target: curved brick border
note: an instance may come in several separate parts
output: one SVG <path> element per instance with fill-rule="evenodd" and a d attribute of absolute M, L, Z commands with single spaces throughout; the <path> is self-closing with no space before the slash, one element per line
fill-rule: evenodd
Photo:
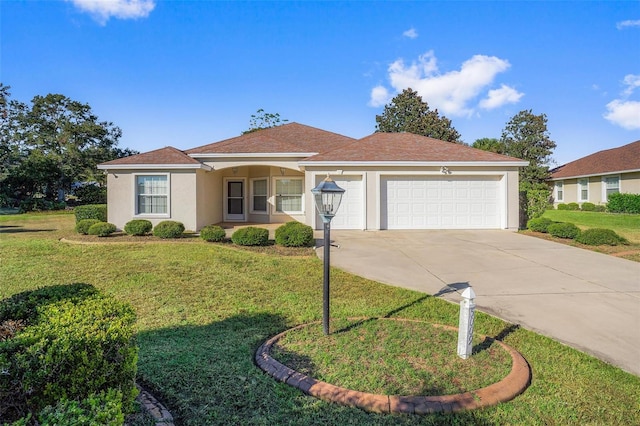
<path fill-rule="evenodd" d="M 265 341 L 257 350 L 255 356 L 255 362 L 263 370 L 277 380 L 299 389 L 305 393 L 323 400 L 360 408 L 366 411 L 384 413 L 395 413 L 426 414 L 440 412 L 456 412 L 494 405 L 511 400 L 526 390 L 530 383 L 531 377 L 529 365 L 522 355 L 514 349 L 500 341 L 494 340 L 511 355 L 513 363 L 511 372 L 501 381 L 480 389 L 459 394 L 440 396 L 415 396 L 379 395 L 351 390 L 320 381 L 296 371 L 282 364 L 270 356 L 271 347 L 280 340 L 287 332 L 320 323 L 314 322 L 301 325 L 285 331 Z M 433 324 L 431 325 L 457 331 L 457 327 Z M 383 318 L 376 319 L 418 322 L 423 321 Z"/>
<path fill-rule="evenodd" d="M 166 407 L 161 403 L 151 394 L 139 385 L 136 383 L 139 393 L 136 399 L 144 410 L 145 410 L 155 419 L 155 426 L 174 426 L 174 421 L 173 417 Z"/>

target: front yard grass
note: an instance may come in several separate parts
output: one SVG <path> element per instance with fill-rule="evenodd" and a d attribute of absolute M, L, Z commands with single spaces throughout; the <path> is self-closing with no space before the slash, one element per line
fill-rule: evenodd
<path fill-rule="evenodd" d="M 631 242 L 635 244 L 640 244 L 640 214 L 619 214 L 598 212 L 559 210 L 546 210 L 543 216 L 553 221 L 573 223 L 582 229 L 595 228 L 602 228 L 611 229 Z"/>
<path fill-rule="evenodd" d="M 534 380 L 525 393 L 510 402 L 472 412 L 426 416 L 374 414 L 317 400 L 271 378 L 253 364 L 253 353 L 264 340 L 293 326 L 322 319 L 322 263 L 313 253 L 291 256 L 274 255 L 267 250 L 254 252 L 194 239 L 185 244 L 175 242 L 80 245 L 60 243 L 60 238 L 73 236 L 74 217 L 70 215 L 0 215 L 0 298 L 47 285 L 87 283 L 132 304 L 138 315 L 140 356 L 138 366 L 138 380 L 167 405 L 180 425 L 250 424 L 254 425 L 295 424 L 407 425 L 430 424 L 640 424 L 640 378 L 552 340 L 478 312 L 475 332 L 492 336 L 505 335 L 504 342 L 521 352 L 531 365 Z M 399 317 L 457 326 L 458 307 L 443 300 L 415 292 L 380 284 L 333 269 L 331 295 L 332 318 L 365 317 Z M 345 377 L 354 388 L 366 387 L 367 372 L 356 377 Z M 335 346 L 335 351 L 345 359 L 353 351 L 347 342 Z M 429 339 L 411 343 L 418 346 L 436 346 Z M 455 345 L 448 355 L 443 349 L 439 356 L 455 356 Z M 347 376 L 352 370 L 344 365 L 340 375 Z M 405 340 L 417 338 L 410 332 Z"/>

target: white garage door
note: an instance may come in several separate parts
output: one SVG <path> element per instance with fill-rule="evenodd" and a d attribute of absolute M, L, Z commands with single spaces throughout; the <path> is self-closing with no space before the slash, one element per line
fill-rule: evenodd
<path fill-rule="evenodd" d="M 470 177 L 466 176 L 450 177 L 395 176 L 382 178 L 381 186 L 382 195 L 381 206 L 381 229 L 491 229 L 500 228 L 501 218 L 500 209 L 502 204 L 499 188 L 500 177 Z"/>
<path fill-rule="evenodd" d="M 364 229 L 364 202 L 362 176 L 343 176 L 331 176 L 338 186 L 345 189 L 342 200 L 337 213 L 331 222 L 331 229 Z M 316 221 L 316 229 L 323 229 L 322 219 L 317 214 Z M 319 175 L 316 180 L 316 185 L 320 183 L 325 177 Z"/>

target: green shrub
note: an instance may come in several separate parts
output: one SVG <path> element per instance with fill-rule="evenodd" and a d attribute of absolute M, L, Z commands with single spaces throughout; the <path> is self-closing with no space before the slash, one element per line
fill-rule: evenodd
<path fill-rule="evenodd" d="M 596 205 L 595 207 L 595 211 L 598 212 L 605 212 L 606 210 L 606 205 Z"/>
<path fill-rule="evenodd" d="M 117 227 L 113 224 L 105 222 L 98 222 L 91 225 L 88 229 L 88 234 L 101 237 L 105 237 L 110 235 L 116 231 Z"/>
<path fill-rule="evenodd" d="M 143 219 L 135 219 L 126 223 L 124 229 L 125 233 L 129 235 L 136 236 L 143 236 L 150 233 L 153 227 L 152 223 L 150 221 Z"/>
<path fill-rule="evenodd" d="M 592 228 L 584 231 L 575 238 L 577 242 L 588 245 L 609 245 L 614 246 L 628 243 L 628 241 L 612 230 L 599 228 Z"/>
<path fill-rule="evenodd" d="M 73 190 L 73 195 L 75 195 L 81 204 L 107 204 L 107 191 L 106 187 L 102 187 L 95 184 L 85 184 L 78 187 Z"/>
<path fill-rule="evenodd" d="M 269 234 L 268 230 L 264 228 L 253 227 L 249 226 L 249 227 L 240 228 L 233 233 L 231 238 L 233 242 L 238 245 L 245 246 L 264 246 L 268 244 L 268 240 Z"/>
<path fill-rule="evenodd" d="M 557 206 L 557 210 L 569 210 L 568 205 L 564 203 L 559 203 Z"/>
<path fill-rule="evenodd" d="M 180 222 L 168 220 L 159 223 L 154 227 L 153 231 L 153 235 L 157 237 L 165 239 L 174 238 L 178 238 L 182 235 L 185 230 L 184 225 Z"/>
<path fill-rule="evenodd" d="M 640 194 L 615 193 L 608 195 L 608 201 L 607 208 L 609 212 L 615 213 L 619 213 L 640 214 Z"/>
<path fill-rule="evenodd" d="M 103 204 L 94 204 L 92 205 L 88 205 L 78 206 L 74 208 L 74 213 L 76 218 L 76 222 L 85 219 L 97 219 L 102 222 L 107 222 L 107 205 Z"/>
<path fill-rule="evenodd" d="M 575 225 L 571 223 L 566 223 L 562 222 L 560 223 L 554 223 L 548 226 L 548 233 L 555 237 L 569 239 L 573 239 L 577 237 L 580 233 L 580 229 Z"/>
<path fill-rule="evenodd" d="M 65 399 L 60 401 L 54 406 L 48 406 L 43 409 L 38 416 L 40 424 L 45 425 L 67 426 L 84 425 L 98 425 L 119 426 L 124 424 L 125 417 L 122 408 L 122 393 L 114 389 L 110 389 L 106 392 L 102 392 L 98 394 L 93 394 L 79 402 L 75 400 L 69 400 Z"/>
<path fill-rule="evenodd" d="M 275 232 L 275 238 L 276 244 L 287 247 L 308 247 L 313 246 L 315 241 L 313 233 L 313 229 L 309 226 L 297 221 L 291 221 L 277 228 Z"/>
<path fill-rule="evenodd" d="M 576 211 L 580 209 L 580 207 L 578 203 L 572 202 L 567 204 L 567 210 Z"/>
<path fill-rule="evenodd" d="M 555 222 L 547 218 L 540 217 L 529 220 L 527 223 L 527 228 L 533 231 L 537 232 L 548 233 L 548 226 Z"/>
<path fill-rule="evenodd" d="M 203 227 L 200 231 L 200 237 L 204 240 L 210 242 L 223 242 L 226 238 L 226 232 L 222 227 L 214 225 L 210 225 Z"/>
<path fill-rule="evenodd" d="M 0 341 L 0 400 L 0 418 L 6 421 L 14 421 L 29 415 L 35 418 L 41 411 L 45 417 L 69 409 L 82 408 L 83 402 L 75 407 L 67 401 L 87 401 L 89 406 L 95 405 L 96 415 L 118 416 L 116 405 L 120 405 L 124 413 L 131 412 L 137 391 L 135 381 L 138 349 L 135 343 L 135 313 L 130 306 L 99 293 L 92 287 L 85 284 L 76 284 L 68 286 L 56 286 L 18 294 L 8 299 L 0 301 L 0 323 L 10 319 L 23 321 L 25 326 L 8 339 Z M 42 424 L 74 424 L 68 422 Z M 114 406 L 116 394 L 119 400 Z M 104 411 L 100 406 L 104 400 Z"/>
<path fill-rule="evenodd" d="M 588 202 L 584 202 L 583 204 L 582 202 L 581 209 L 583 211 L 595 211 L 596 207 L 596 205 L 592 203 Z"/>
<path fill-rule="evenodd" d="M 83 219 L 78 222 L 77 223 L 75 227 L 76 232 L 82 234 L 87 235 L 88 233 L 89 228 L 93 225 L 97 223 L 101 223 L 101 221 L 97 219 Z"/>

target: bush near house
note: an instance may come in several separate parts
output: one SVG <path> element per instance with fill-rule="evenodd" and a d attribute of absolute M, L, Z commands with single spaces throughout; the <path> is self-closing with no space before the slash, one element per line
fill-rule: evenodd
<path fill-rule="evenodd" d="M 110 235 L 116 231 L 117 227 L 113 224 L 105 222 L 97 222 L 89 227 L 87 231 L 88 235 L 92 235 L 100 237 L 105 237 Z"/>
<path fill-rule="evenodd" d="M 315 240 L 312 227 L 296 221 L 291 221 L 277 228 L 275 232 L 275 238 L 276 244 L 286 247 L 308 247 L 313 246 Z"/>
<path fill-rule="evenodd" d="M 607 207 L 608 211 L 614 213 L 619 213 L 640 214 L 640 194 L 615 193 L 608 196 L 608 200 Z"/>
<path fill-rule="evenodd" d="M 149 234 L 152 230 L 153 226 L 151 222 L 147 220 L 143 219 L 135 219 L 125 223 L 124 230 L 126 234 L 134 236 L 143 236 Z"/>
<path fill-rule="evenodd" d="M 572 202 L 567 204 L 567 210 L 576 211 L 576 210 L 580 210 L 580 207 L 578 203 Z"/>
<path fill-rule="evenodd" d="M 591 228 L 593 229 L 588 229 L 580 233 L 575 239 L 577 242 L 588 245 L 609 245 L 614 246 L 629 243 L 626 239 L 622 237 L 612 230 L 600 228 Z"/>
<path fill-rule="evenodd" d="M 557 210 L 569 210 L 567 204 L 563 203 L 559 203 L 557 206 Z"/>
<path fill-rule="evenodd" d="M 0 420 L 32 425 L 34 419 L 41 419 L 41 424 L 78 424 L 78 410 L 85 406 L 86 424 L 104 424 L 101 419 L 122 418 L 124 413 L 131 412 L 137 391 L 135 384 L 138 350 L 134 334 L 135 313 L 129 305 L 99 293 L 94 287 L 86 284 L 52 286 L 17 294 L 0 302 L 0 328 L 3 332 L 0 341 L 0 408 Z"/>
<path fill-rule="evenodd" d="M 180 222 L 167 220 L 159 223 L 154 227 L 153 231 L 153 235 L 162 239 L 177 238 L 181 237 L 185 229 L 184 225 Z"/>
<path fill-rule="evenodd" d="M 533 231 L 538 232 L 547 233 L 550 225 L 554 223 L 553 221 L 547 218 L 540 217 L 532 219 L 527 222 L 527 228 Z"/>
<path fill-rule="evenodd" d="M 596 209 L 596 205 L 593 203 L 587 202 L 583 202 L 580 208 L 583 211 L 595 211 Z"/>
<path fill-rule="evenodd" d="M 548 233 L 555 237 L 567 239 L 575 239 L 580 233 L 580 229 L 575 225 L 571 223 L 554 223 L 548 226 Z"/>
<path fill-rule="evenodd" d="M 208 242 L 223 242 L 226 238 L 226 234 L 225 230 L 221 227 L 216 225 L 209 225 L 204 227 L 200 231 L 200 237 L 204 240 Z"/>
<path fill-rule="evenodd" d="M 100 223 L 101 221 L 97 219 L 83 219 L 78 222 L 77 223 L 75 227 L 76 232 L 84 235 L 88 235 L 88 231 L 91 226 L 97 223 Z"/>
<path fill-rule="evenodd" d="M 595 212 L 605 212 L 606 210 L 606 205 L 600 205 L 600 204 L 595 206 Z"/>
<path fill-rule="evenodd" d="M 78 206 L 74 208 L 74 212 L 76 219 L 76 223 L 84 219 L 96 219 L 102 222 L 107 222 L 107 204 L 94 204 L 88 205 Z"/>
<path fill-rule="evenodd" d="M 245 246 L 266 246 L 268 242 L 269 233 L 267 229 L 263 228 L 253 227 L 249 226 L 249 227 L 240 228 L 233 233 L 231 238 L 234 244 Z"/>

